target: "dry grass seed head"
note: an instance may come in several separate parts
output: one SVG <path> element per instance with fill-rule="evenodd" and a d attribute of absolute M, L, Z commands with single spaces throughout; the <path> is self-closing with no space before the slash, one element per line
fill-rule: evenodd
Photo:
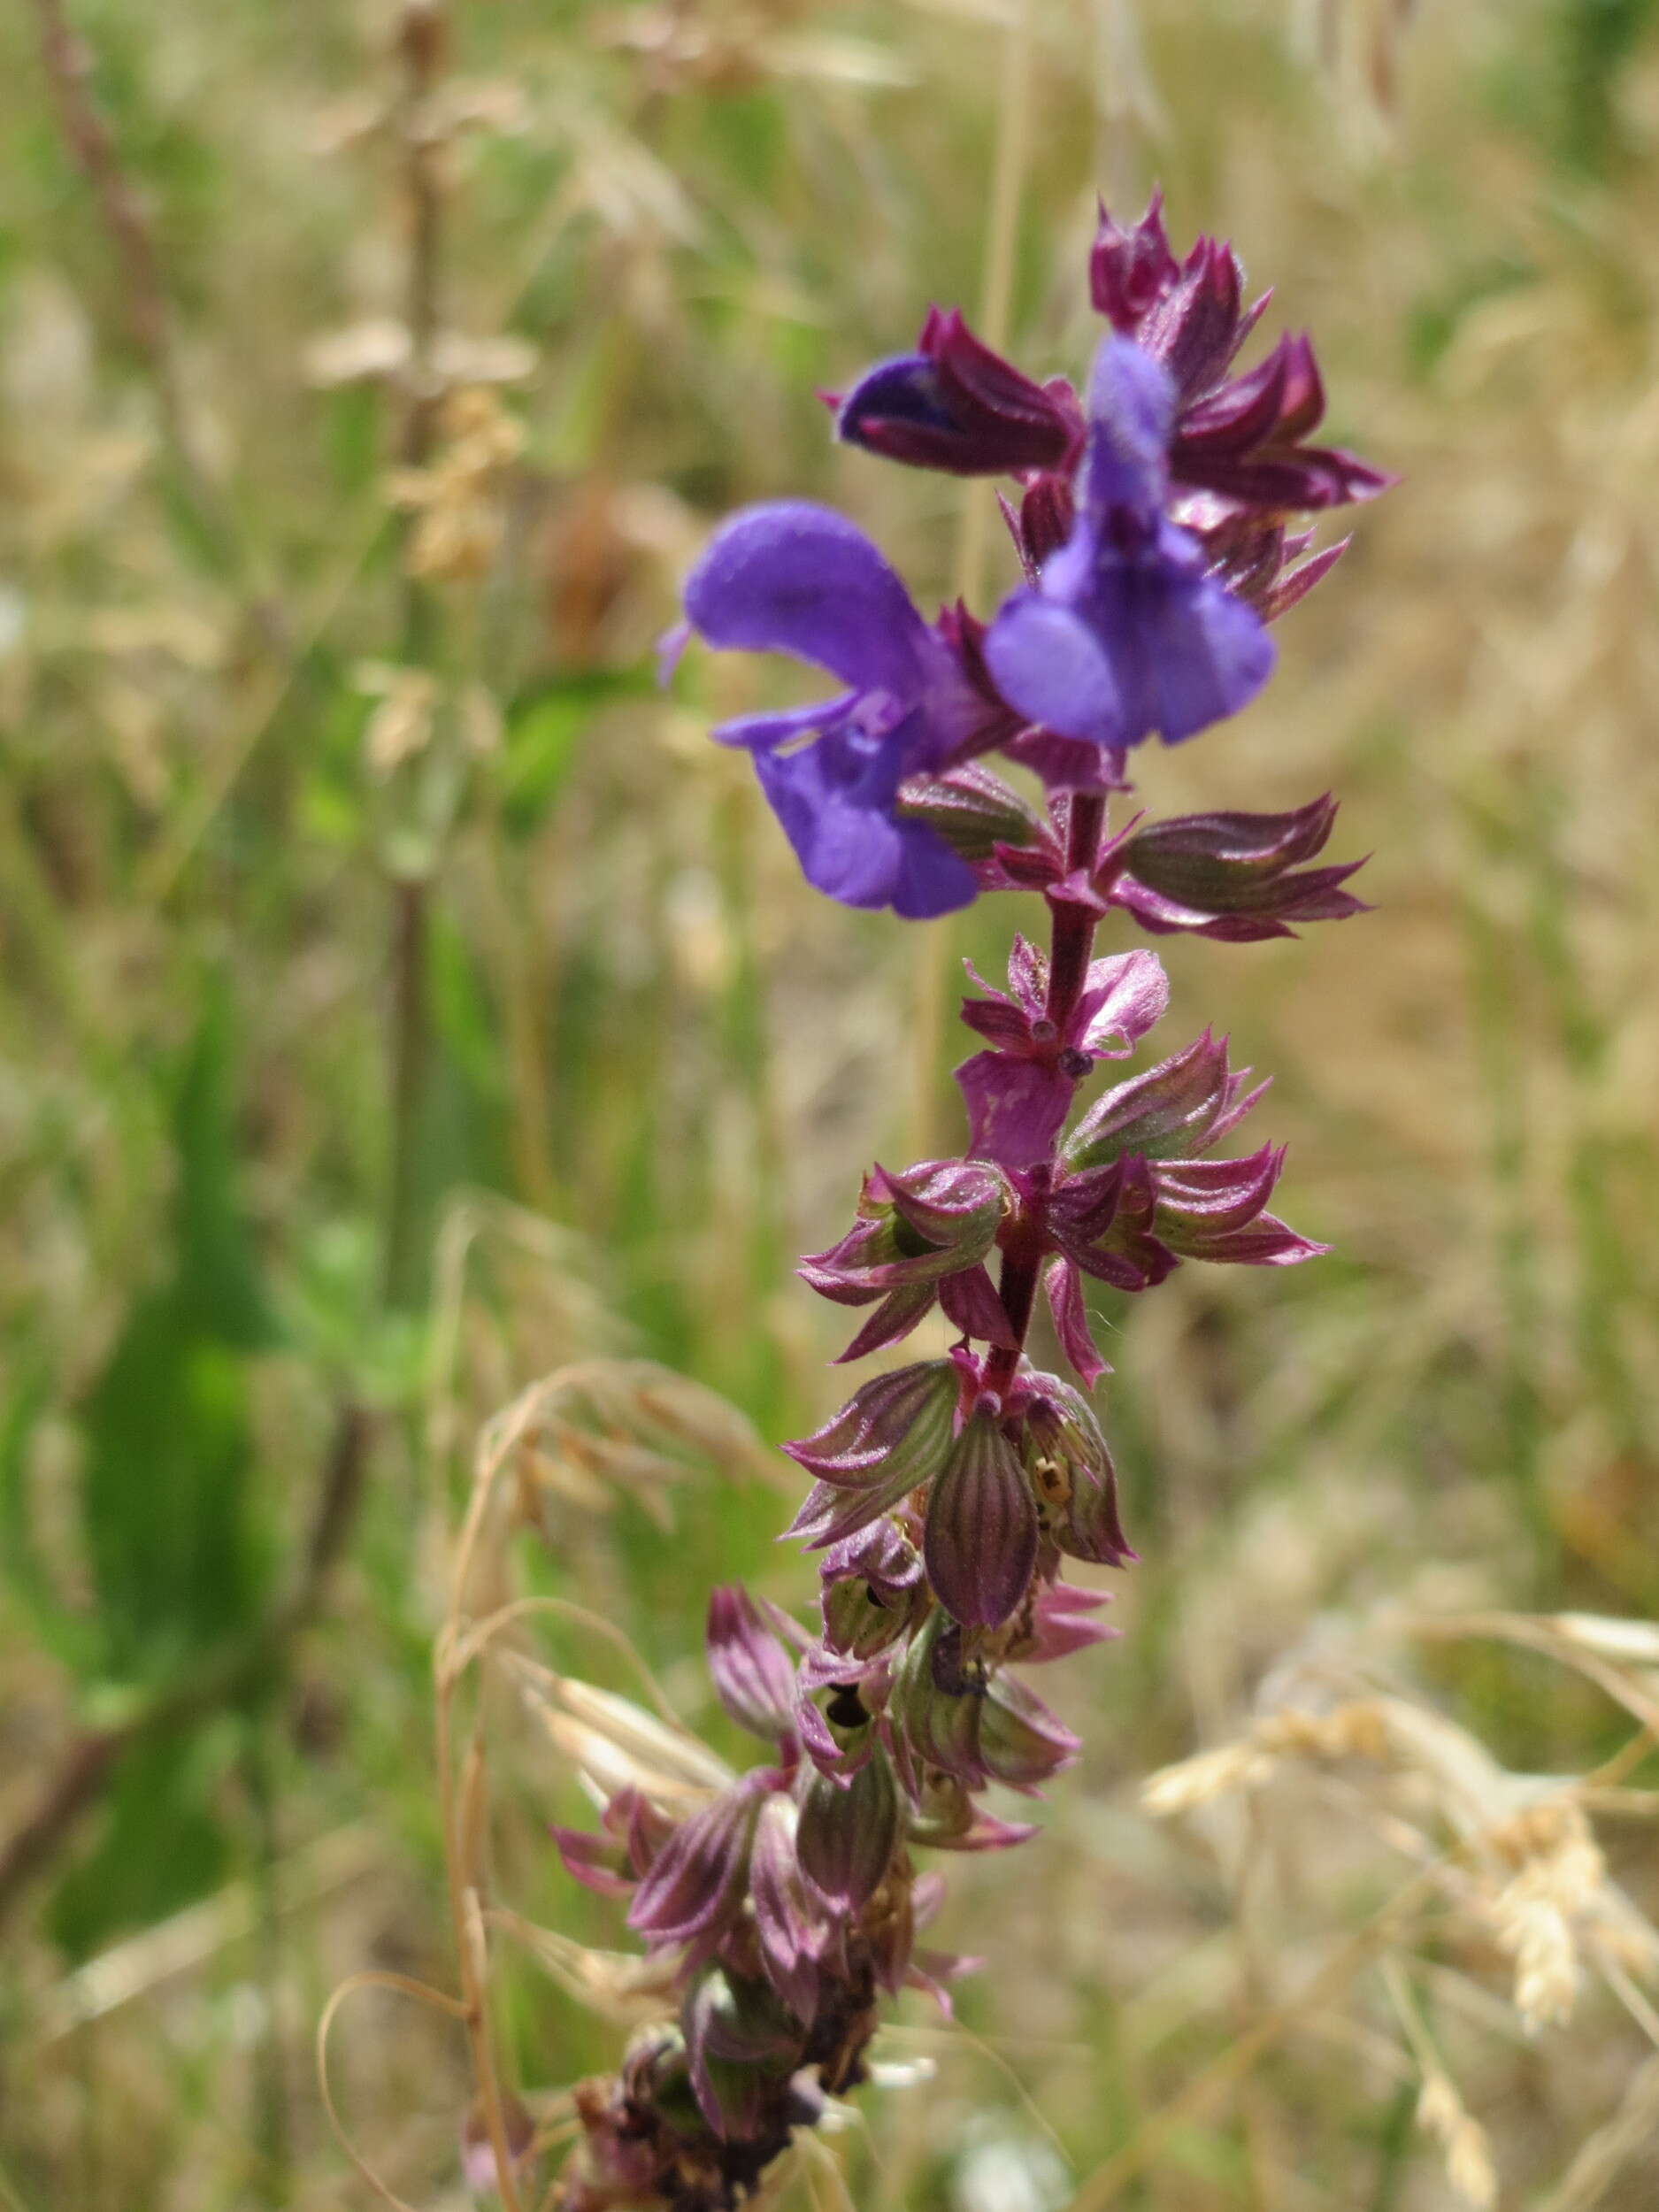
<path fill-rule="evenodd" d="M 1466 2109 L 1450 2077 L 1438 2070 L 1425 2078 L 1417 2109 L 1417 2123 L 1440 2144 L 1445 2155 L 1448 2179 L 1458 2194 L 1479 2212 L 1486 2212 L 1498 2202 L 1498 2179 L 1486 2132 Z"/>

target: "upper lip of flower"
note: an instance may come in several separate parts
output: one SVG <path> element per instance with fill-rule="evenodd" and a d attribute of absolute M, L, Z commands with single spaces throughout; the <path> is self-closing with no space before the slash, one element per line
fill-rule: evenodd
<path fill-rule="evenodd" d="M 1175 742 L 1245 705 L 1268 679 L 1275 655 L 1258 617 L 1207 573 L 1198 539 L 1167 519 L 1168 447 L 1176 393 L 1168 372 L 1129 339 L 1109 337 L 1099 349 L 1090 384 L 1088 442 L 1077 481 L 1078 508 L 1071 535 L 1044 567 L 1038 585 L 1007 600 L 987 637 L 986 659 L 1003 695 L 1033 721 L 1064 735 L 1119 751 L 1156 732 Z"/>

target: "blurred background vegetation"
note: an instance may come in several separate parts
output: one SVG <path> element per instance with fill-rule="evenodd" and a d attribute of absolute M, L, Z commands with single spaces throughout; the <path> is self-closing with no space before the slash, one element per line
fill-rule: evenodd
<path fill-rule="evenodd" d="M 1211 1020 L 1275 1083 L 1288 1215 L 1337 1255 L 1266 1281 L 1195 1270 L 1122 1312 L 1108 1409 L 1143 1563 L 1118 1600 L 1127 1638 L 1054 1686 L 1089 1745 L 1033 1849 L 962 1870 L 946 1934 L 985 1958 L 955 2035 L 909 2007 L 845 2156 L 862 2212 L 1047 2212 L 1071 2200 L 1177 2212 L 1422 2212 L 1482 2198 L 1454 2124 L 1413 2125 L 1425 2048 L 1443 2050 L 1511 2206 L 1649 2208 L 1659 2197 L 1651 2000 L 1596 1984 L 1567 2025 L 1519 2034 L 1499 1945 L 1438 1921 L 1380 1978 L 1371 1965 L 1236 2058 L 1390 1889 L 1381 1801 L 1248 1802 L 1240 1827 L 1155 1825 L 1136 1794 L 1152 1768 L 1237 1734 L 1285 1681 L 1330 1666 L 1440 1714 L 1512 1772 L 1589 1772 L 1622 1742 L 1617 1701 L 1513 1638 L 1415 1635 L 1409 1622 L 1539 1609 L 1641 1620 L 1655 1614 L 1659 1036 L 1659 8 L 1641 0 L 561 0 L 551 5 L 19 0 L 0 21 L 0 2202 L 19 2212 L 189 2212 L 369 2201 L 326 2128 L 309 2054 L 330 1989 L 365 1967 L 453 1984 L 430 1746 L 430 1653 L 457 1501 L 479 1422 L 548 1369 L 603 1354 L 651 1358 L 723 1394 L 772 1442 L 829 1409 L 836 1327 L 787 1270 L 840 1229 L 862 1164 L 956 1144 L 945 1010 L 958 955 L 995 963 L 1018 901 L 919 932 L 815 902 L 710 717 L 760 702 L 767 672 L 692 662 L 663 698 L 650 649 L 710 522 L 740 499 L 801 493 L 846 505 L 929 597 L 976 572 L 984 604 L 1010 564 L 953 486 L 832 449 L 818 392 L 910 340 L 929 300 L 985 311 L 1039 373 L 1079 372 L 1092 341 L 1082 276 L 1096 188 L 1126 212 L 1162 182 L 1177 243 L 1218 228 L 1321 349 L 1336 437 L 1404 474 L 1333 580 L 1284 626 L 1279 682 L 1238 726 L 1144 767 L 1148 804 L 1279 807 L 1335 787 L 1374 914 L 1283 947 L 1169 942 L 1171 1048 Z M 523 1487 L 500 1586 L 580 1596 L 626 1630 L 693 1719 L 708 1719 L 697 1653 L 706 1586 L 740 1573 L 799 1602 L 810 1570 L 772 1546 L 786 1499 L 740 1431 L 711 1451 L 609 1417 Z M 413 2203 L 460 2207 L 466 2054 L 450 2023 L 380 1993 L 336 2030 L 335 2088 L 365 2155 Z M 617 1916 L 562 1879 L 541 1836 L 570 1789 L 504 1686 L 487 1684 L 498 1892 L 540 1923 L 615 1946 Z M 613 2056 L 618 2035 L 532 1964 L 500 1968 L 503 2064 L 533 2102 Z M 1649 1798 L 1627 1760 L 1600 1841 L 1638 1908 L 1655 1905 Z M 557 1663 L 621 1684 L 611 1655 L 555 1624 L 531 1640 Z M 1623 1633 L 1638 1718 L 1659 1656 Z M 1218 2062 L 1221 2094 L 1169 2108 Z"/>

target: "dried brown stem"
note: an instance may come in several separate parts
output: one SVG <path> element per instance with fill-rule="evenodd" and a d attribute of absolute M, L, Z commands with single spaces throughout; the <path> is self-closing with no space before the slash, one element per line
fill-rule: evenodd
<path fill-rule="evenodd" d="M 241 526 L 204 463 L 185 403 L 178 366 L 172 313 L 159 252 L 144 199 L 124 166 L 115 137 L 93 91 L 94 60 L 86 42 L 72 25 L 62 0 L 32 0 L 39 29 L 42 60 L 65 149 L 88 186 L 120 277 L 122 303 L 129 339 L 143 361 L 156 396 L 162 434 L 182 491 L 198 526 L 236 575 L 248 581 L 250 564 Z M 291 651 L 288 627 L 280 606 L 265 592 L 249 587 L 247 609 L 266 647 L 283 658 Z"/>

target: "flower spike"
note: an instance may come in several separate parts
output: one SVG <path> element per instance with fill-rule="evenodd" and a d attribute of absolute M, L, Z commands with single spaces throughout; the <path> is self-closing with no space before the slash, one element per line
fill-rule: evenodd
<path fill-rule="evenodd" d="M 1102 1593 L 1065 1584 L 1066 1562 L 1118 1571 L 1133 1565 L 1111 1448 L 1086 1391 L 1109 1371 L 1094 1336 L 1094 1286 L 1138 1296 L 1187 1263 L 1295 1265 L 1324 1250 L 1270 1210 L 1286 1162 L 1279 1146 L 1217 1156 L 1262 1094 L 1214 1033 L 1087 1097 L 1101 1062 L 1133 1058 L 1167 1009 L 1171 984 L 1152 951 L 1094 947 L 1103 923 L 1248 943 L 1363 910 L 1348 886 L 1357 863 L 1324 861 L 1335 809 L 1329 796 L 1288 812 L 1109 818 L 1146 740 L 1184 742 L 1253 701 L 1275 664 L 1269 626 L 1330 571 L 1342 552 L 1295 519 L 1370 499 L 1388 480 L 1340 449 L 1317 444 L 1325 392 L 1310 340 L 1291 334 L 1240 372 L 1235 363 L 1263 311 L 1230 245 L 1207 235 L 1177 256 L 1156 196 L 1136 225 L 1101 213 L 1088 265 L 1089 298 L 1107 326 L 1084 396 L 1003 360 L 955 313 L 930 310 L 915 351 L 876 364 L 835 403 L 841 440 L 907 465 L 1009 479 L 1002 507 L 1024 578 L 988 624 L 960 602 L 927 623 L 890 565 L 851 522 L 803 502 L 750 508 L 717 531 L 687 584 L 685 631 L 719 649 L 787 654 L 825 671 L 841 688 L 820 704 L 750 715 L 714 733 L 747 752 L 810 882 L 842 904 L 926 918 L 994 888 L 1039 895 L 1048 942 L 1015 936 L 1004 987 L 973 979 L 961 1013 L 976 1043 L 956 1073 L 968 1122 L 963 1156 L 866 1175 L 851 1227 L 799 1266 L 813 1290 L 862 1314 L 845 1360 L 895 1347 L 939 1310 L 937 1353 L 875 1374 L 812 1434 L 784 1446 L 807 1486 L 789 1532 L 818 1561 L 816 1633 L 733 1584 L 710 1599 L 707 1663 L 724 1711 L 765 1747 L 741 1776 L 678 1739 L 667 1764 L 587 1759 L 583 1776 L 603 1801 L 596 1834 L 552 1832 L 572 1878 L 626 1905 L 661 2013 L 633 2038 L 614 2078 L 575 2092 L 581 2133 L 552 2212 L 740 2212 L 792 2139 L 864 2079 L 883 1999 L 913 1986 L 949 2009 L 949 1981 L 972 1963 L 916 1947 L 941 1886 L 918 1854 L 1016 1848 L 1035 1832 L 985 1809 L 991 1786 L 1035 1797 L 1079 1757 L 1080 1742 L 1023 1674 L 1106 1642 Z M 1086 1387 L 1032 1365 L 1027 1339 L 1045 1299 L 1063 1357 Z M 657 1741 L 657 1724 L 629 1708 L 626 1746 Z"/>

